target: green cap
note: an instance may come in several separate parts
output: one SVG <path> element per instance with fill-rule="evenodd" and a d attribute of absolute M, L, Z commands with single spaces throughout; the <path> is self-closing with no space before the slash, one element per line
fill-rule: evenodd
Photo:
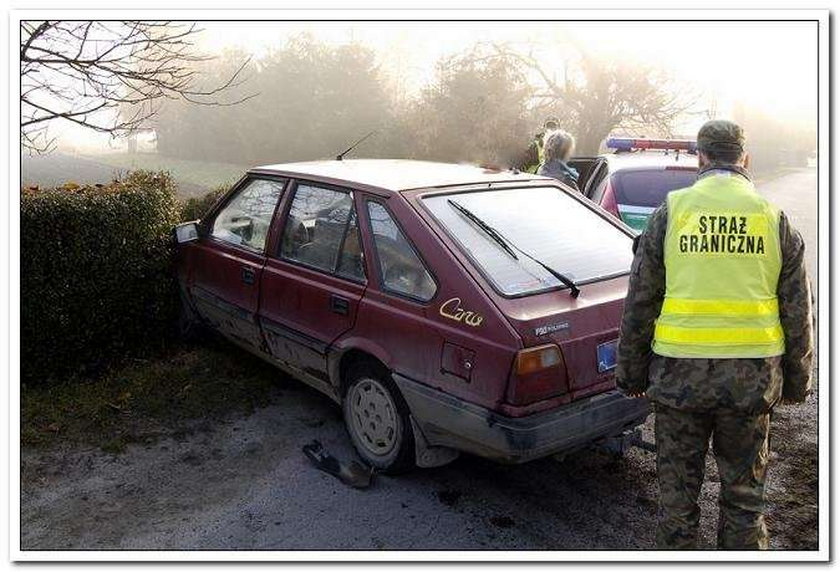
<path fill-rule="evenodd" d="M 713 151 L 743 151 L 745 140 L 743 130 L 740 126 L 733 122 L 725 120 L 712 120 L 705 123 L 700 129 L 697 136 L 697 146 L 700 151 L 712 150 Z"/>

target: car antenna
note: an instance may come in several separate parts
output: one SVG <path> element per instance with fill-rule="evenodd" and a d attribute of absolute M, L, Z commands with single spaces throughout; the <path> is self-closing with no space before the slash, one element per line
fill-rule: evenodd
<path fill-rule="evenodd" d="M 351 151 L 358 145 L 377 132 L 379 130 L 373 130 L 358 140 L 349 147 L 344 151 L 336 156 L 336 161 L 342 161 L 344 156 Z"/>

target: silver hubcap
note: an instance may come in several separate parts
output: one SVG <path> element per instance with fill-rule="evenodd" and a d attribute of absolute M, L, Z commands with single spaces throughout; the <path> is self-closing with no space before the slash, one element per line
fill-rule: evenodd
<path fill-rule="evenodd" d="M 396 407 L 387 390 L 378 380 L 365 378 L 353 387 L 350 397 L 350 413 L 352 427 L 361 444 L 370 452 L 379 456 L 384 456 L 391 452 L 396 444 L 398 424 Z"/>

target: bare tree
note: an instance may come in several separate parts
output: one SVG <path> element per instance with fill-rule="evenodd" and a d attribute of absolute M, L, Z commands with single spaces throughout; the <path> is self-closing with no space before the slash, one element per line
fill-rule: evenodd
<path fill-rule="evenodd" d="M 46 152 L 53 148 L 55 140 L 48 136 L 47 127 L 53 120 L 65 120 L 97 132 L 120 136 L 129 135 L 155 114 L 161 100 L 178 99 L 205 105 L 233 105 L 251 97 L 225 102 L 215 97 L 229 88 L 240 84 L 247 60 L 224 82 L 209 89 L 195 89 L 196 72 L 191 64 L 210 59 L 196 52 L 193 40 L 199 30 L 195 24 L 163 21 L 22 21 L 21 27 L 20 63 L 21 71 L 21 146 L 31 152 Z"/>
<path fill-rule="evenodd" d="M 494 56 L 516 62 L 537 77 L 540 87 L 534 96 L 536 107 L 552 109 L 565 109 L 574 122 L 569 128 L 577 138 L 580 154 L 597 154 L 601 142 L 615 129 L 620 128 L 643 135 L 648 134 L 670 135 L 675 120 L 690 110 L 696 101 L 694 96 L 672 86 L 668 75 L 657 67 L 614 60 L 603 60 L 583 53 L 576 64 L 566 61 L 559 70 L 552 69 L 531 54 L 522 54 L 497 43 Z"/>

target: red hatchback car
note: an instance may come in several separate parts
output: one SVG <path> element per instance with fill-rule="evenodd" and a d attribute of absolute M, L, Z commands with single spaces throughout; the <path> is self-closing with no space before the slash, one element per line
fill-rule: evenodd
<path fill-rule="evenodd" d="M 614 387 L 615 346 L 631 260 L 632 231 L 580 195 L 545 177 L 466 166 L 409 161 L 347 160 L 265 166 L 250 170 L 200 221 L 177 226 L 179 280 L 187 314 L 340 403 L 349 434 L 360 456 L 380 470 L 393 472 L 412 467 L 444 465 L 462 451 L 506 462 L 520 462 L 575 449 L 642 424 L 649 412 L 646 400 L 624 398 Z"/>

